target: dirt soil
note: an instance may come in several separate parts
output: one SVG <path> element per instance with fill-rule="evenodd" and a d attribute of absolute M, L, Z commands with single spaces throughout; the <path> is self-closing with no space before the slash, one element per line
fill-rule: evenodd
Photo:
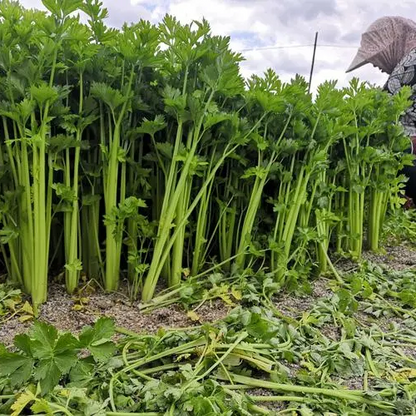
<path fill-rule="evenodd" d="M 208 302 L 198 308 L 199 321 L 194 321 L 189 318 L 185 309 L 178 305 L 174 305 L 157 309 L 146 315 L 140 310 L 138 301 L 132 304 L 127 296 L 126 291 L 112 294 L 107 294 L 100 290 L 83 295 L 89 301 L 81 307 L 79 298 L 67 294 L 64 285 L 55 283 L 50 286 L 47 302 L 41 307 L 39 319 L 53 325 L 61 330 L 77 333 L 83 326 L 91 324 L 101 316 L 114 318 L 116 325 L 136 333 L 155 333 L 161 328 L 180 328 L 196 326 L 206 322 L 213 322 L 223 319 L 228 313 L 230 309 L 220 300 Z M 306 312 L 310 311 L 319 299 L 327 299 L 333 295 L 330 285 L 330 279 L 320 278 L 313 282 L 311 295 L 297 296 L 281 293 L 274 297 L 273 301 L 277 309 L 284 315 L 297 320 Z M 394 270 L 410 269 L 416 266 L 416 250 L 406 246 L 387 247 L 382 254 L 364 253 L 364 259 Z M 31 326 L 31 322 L 21 323 L 17 317 L 8 321 L 0 327 L 0 342 L 11 347 L 15 335 L 26 332 Z M 341 330 L 334 324 L 328 323 L 321 327 L 321 333 L 332 341 L 339 341 L 341 337 Z M 362 389 L 364 384 L 363 377 L 353 377 L 349 378 L 333 380 L 349 389 Z M 334 259 L 335 267 L 342 273 L 349 273 L 357 269 L 357 263 L 344 259 L 340 260 Z M 399 327 L 404 324 L 400 318 L 390 317 L 382 317 L 376 322 L 383 330 L 387 330 L 393 323 Z M 284 411 L 288 403 L 272 402 L 262 402 L 262 406 L 276 413 Z M 362 311 L 358 311 L 356 315 L 357 321 L 368 327 L 374 320 Z M 274 395 L 271 391 L 259 388 L 247 390 L 248 394 L 254 396 L 267 396 Z M 301 367 L 297 364 L 285 363 L 293 379 Z M 416 346 L 412 346 L 403 351 L 408 357 L 416 359 Z"/>
<path fill-rule="evenodd" d="M 402 245 L 387 246 L 379 253 L 375 253 L 367 251 L 363 253 L 363 259 L 380 265 L 392 270 L 399 270 L 410 269 L 416 266 L 416 248 L 409 245 L 401 244 Z M 357 264 L 353 261 L 342 259 L 334 259 L 333 261 L 336 268 L 342 271 L 347 272 L 355 270 L 357 268 Z"/>
<path fill-rule="evenodd" d="M 105 293 L 100 290 L 85 296 L 88 303 L 78 310 L 80 303 L 77 299 L 66 293 L 64 285 L 52 284 L 49 290 L 48 301 L 41 306 L 39 319 L 53 325 L 60 330 L 77 333 L 83 326 L 93 324 L 101 315 L 115 319 L 116 326 L 138 333 L 155 333 L 161 328 L 178 328 L 196 326 L 206 322 L 214 322 L 225 317 L 229 310 L 223 302 L 219 301 L 207 302 L 198 309 L 199 321 L 193 321 L 187 316 L 187 312 L 178 305 L 160 308 L 148 314 L 141 312 L 138 302 L 132 304 L 123 292 L 110 294 Z M 15 335 L 26 332 L 31 326 L 32 322 L 22 323 L 16 318 L 8 321 L 0 327 L 0 342 L 10 346 Z"/>
<path fill-rule="evenodd" d="M 114 318 L 116 325 L 137 333 L 145 332 L 154 333 L 160 328 L 179 328 L 195 326 L 205 322 L 214 322 L 225 317 L 230 309 L 220 300 L 208 302 L 198 309 L 198 315 L 201 321 L 192 321 L 182 307 L 175 305 L 158 309 L 149 314 L 145 314 L 140 311 L 138 302 L 131 304 L 126 294 L 121 291 L 120 293 L 108 294 L 98 291 L 88 294 L 88 303 L 78 310 L 79 302 L 66 293 L 63 285 L 55 283 L 50 286 L 48 301 L 41 307 L 39 320 L 55 325 L 58 329 L 77 333 L 83 326 L 91 324 L 100 316 L 105 316 Z M 278 295 L 274 300 L 277 307 L 283 314 L 295 318 L 311 308 L 317 299 L 329 297 L 332 293 L 327 280 L 319 279 L 313 283 L 313 290 L 311 295 L 297 297 L 285 294 Z M 416 265 L 416 250 L 403 245 L 394 247 L 387 247 L 384 254 L 364 253 L 364 259 L 381 264 L 395 270 L 408 269 Z M 27 331 L 32 322 L 22 323 L 16 317 L 0 326 L 0 342 L 10 346 L 15 335 Z M 354 262 L 347 260 L 335 261 L 337 269 L 344 272 L 352 271 L 357 267 Z M 335 341 L 339 336 L 337 328 L 329 326 L 323 329 L 324 334 Z"/>
<path fill-rule="evenodd" d="M 309 295 L 295 297 L 294 295 L 279 294 L 272 299 L 276 307 L 281 313 L 294 319 L 300 319 L 305 312 L 310 311 L 319 299 L 324 299 L 333 295 L 330 285 L 330 280 L 321 278 L 312 283 L 312 293 Z M 416 249 L 405 245 L 398 246 L 389 246 L 385 248 L 385 252 L 378 254 L 367 252 L 363 253 L 363 260 L 377 264 L 391 270 L 407 270 L 416 268 Z M 406 323 L 402 318 L 389 316 L 387 317 L 382 316 L 376 320 L 372 317 L 359 309 L 354 316 L 361 326 L 369 327 L 375 322 L 383 331 L 387 332 L 392 329 L 392 326 L 406 328 Z M 333 259 L 336 269 L 342 273 L 351 273 L 358 269 L 357 263 L 347 259 Z M 333 341 L 339 341 L 341 337 L 340 329 L 334 324 L 325 324 L 321 329 L 322 334 Z M 363 380 L 360 376 L 351 378 L 335 380 L 339 383 L 349 389 L 363 389 Z M 416 344 L 402 351 L 410 358 L 416 357 Z M 291 377 L 295 376 L 298 369 L 295 367 L 291 369 Z M 270 394 L 266 389 L 262 394 L 266 395 Z"/>

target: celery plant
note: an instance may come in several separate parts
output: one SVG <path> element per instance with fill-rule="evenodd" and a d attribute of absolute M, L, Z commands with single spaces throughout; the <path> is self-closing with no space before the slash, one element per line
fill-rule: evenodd
<path fill-rule="evenodd" d="M 59 67 L 59 55 L 65 39 L 65 35 L 75 20 L 68 16 L 79 7 L 80 2 L 66 2 L 59 4 L 51 1 L 44 4 L 53 15 L 36 14 L 36 25 L 32 28 L 31 41 L 20 39 L 23 43 L 12 45 L 25 54 L 29 63 L 25 69 L 13 68 L 11 61 L 8 70 L 8 94 L 14 113 L 3 112 L 4 126 L 7 130 L 6 136 L 11 136 L 11 131 L 16 140 L 15 144 L 9 147 L 11 162 L 16 168 L 17 185 L 22 188 L 22 194 L 19 222 L 22 256 L 22 277 L 26 290 L 31 294 L 36 311 L 39 304 L 46 300 L 49 257 L 49 245 L 52 214 L 53 180 L 55 153 L 47 151 L 52 134 L 52 121 L 59 112 L 60 103 L 70 91 L 54 86 Z M 24 18 L 21 26 L 29 28 L 33 12 L 24 12 L 12 3 L 6 3 L 3 12 L 3 18 L 15 18 L 20 14 Z M 27 98 L 13 94 L 15 79 L 20 79 L 19 89 Z M 50 33 L 55 33 L 54 40 L 50 37 Z"/>
<path fill-rule="evenodd" d="M 70 208 L 64 213 L 65 245 L 66 263 L 65 267 L 66 271 L 66 286 L 69 293 L 71 293 L 77 288 L 79 279 L 79 274 L 82 269 L 82 264 L 80 258 L 81 251 L 79 247 L 80 240 L 79 229 L 80 224 L 79 207 L 79 192 L 80 174 L 79 174 L 81 159 L 81 142 L 85 129 L 96 120 L 96 115 L 84 107 L 84 75 L 87 66 L 97 52 L 97 45 L 90 45 L 89 49 L 85 46 L 90 39 L 91 35 L 85 26 L 81 25 L 77 25 L 72 28 L 78 33 L 77 40 L 68 46 L 73 55 L 69 57 L 69 63 L 75 68 L 76 76 L 72 75 L 71 79 L 78 79 L 78 93 L 79 97 L 77 105 L 77 115 L 64 116 L 64 120 L 63 127 L 67 130 L 68 134 L 74 134 L 75 138 L 74 146 L 75 145 L 73 161 L 71 164 L 70 153 L 70 149 L 66 149 L 65 154 L 65 185 L 71 194 Z"/>
<path fill-rule="evenodd" d="M 402 156 L 407 140 L 399 123 L 402 112 L 408 107 L 409 88 L 393 97 L 353 80 L 348 88 L 338 90 L 334 82 L 321 84 L 315 99 L 307 92 L 307 82 L 299 76 L 284 84 L 271 69 L 261 77 L 254 76 L 245 84 L 238 68 L 243 57 L 230 50 L 228 37 L 212 36 L 207 21 L 183 25 L 169 15 L 157 26 L 144 21 L 114 29 L 105 26 L 108 13 L 99 0 L 43 0 L 48 12 L 28 11 L 13 1 L 0 2 L 0 138 L 0 251 L 9 279 L 21 284 L 32 297 L 36 309 L 46 298 L 48 272 L 65 272 L 67 291 L 76 291 L 82 269 L 88 278 L 103 279 L 106 290 L 116 290 L 125 269 L 132 296 L 150 300 L 161 275 L 169 286 L 180 287 L 182 276 L 206 274 L 208 262 L 227 273 L 241 272 L 245 275 L 265 267 L 283 283 L 308 274 L 318 263 L 320 272 L 327 271 L 329 251 L 333 249 L 359 257 L 364 245 L 365 227 L 369 247 L 378 250 L 384 220 L 390 209 L 399 207 L 403 177 L 396 174 L 412 157 Z M 88 25 L 81 24 L 78 9 L 87 15 Z"/>
<path fill-rule="evenodd" d="M 106 107 L 100 106 L 101 118 L 105 120 L 106 129 L 105 136 L 107 142 L 102 142 L 103 160 L 104 165 L 103 172 L 103 179 L 106 222 L 106 261 L 105 288 L 110 291 L 118 288 L 123 235 L 117 231 L 117 225 L 111 221 L 113 209 L 117 208 L 118 204 L 123 204 L 126 197 L 126 147 L 122 140 L 122 134 L 125 130 L 125 124 L 130 108 L 136 81 L 136 73 L 143 71 L 146 67 L 154 64 L 157 45 L 154 28 L 145 22 L 129 27 L 125 26 L 123 32 L 114 37 L 113 45 L 118 54 L 115 56 L 122 68 L 122 72 L 119 82 L 119 88 L 114 88 L 103 83 L 94 83 L 91 88 L 92 94 Z"/>
<path fill-rule="evenodd" d="M 173 254 L 177 256 L 173 261 L 174 269 L 172 270 L 171 285 L 177 284 L 180 276 L 182 252 L 179 250 L 184 242 L 176 238 L 184 235 L 183 230 L 187 219 L 214 177 L 215 173 L 229 154 L 230 147 L 226 145 L 218 162 L 212 169 L 190 207 L 182 206 L 187 201 L 191 177 L 201 160 L 197 154 L 198 147 L 208 135 L 210 128 L 230 118 L 230 115 L 219 113 L 215 100 L 216 93 L 232 96 L 243 91 L 243 82 L 238 73 L 238 63 L 241 57 L 228 52 L 228 41 L 220 38 L 212 38 L 206 41 L 206 45 L 199 45 L 199 39 L 207 36 L 209 28 L 206 24 L 193 33 L 190 27 L 185 27 L 188 36 L 192 41 L 188 44 L 181 43 L 179 39 L 172 38 L 172 34 L 179 29 L 175 20 L 165 19 L 162 30 L 164 42 L 172 48 L 167 52 L 177 58 L 181 57 L 179 65 L 182 71 L 182 89 L 165 88 L 165 100 L 166 110 L 175 116 L 177 125 L 173 147 L 172 160 L 166 181 L 164 200 L 161 211 L 159 227 L 152 260 L 143 290 L 142 297 L 145 301 L 152 298 L 156 284 L 169 253 L 170 247 L 176 244 Z M 188 97 L 188 79 L 191 72 L 191 65 L 208 52 L 208 45 L 214 50 L 218 50 L 218 55 L 204 63 L 206 67 L 201 69 L 196 80 L 201 85 L 198 93 Z M 183 165 L 179 167 L 177 163 L 179 152 L 184 145 Z M 174 219 L 177 215 L 179 221 L 175 226 L 175 231 L 170 238 L 170 232 Z M 189 126 L 184 123 L 189 116 L 191 122 Z M 182 144 L 185 135 L 186 143 Z"/>

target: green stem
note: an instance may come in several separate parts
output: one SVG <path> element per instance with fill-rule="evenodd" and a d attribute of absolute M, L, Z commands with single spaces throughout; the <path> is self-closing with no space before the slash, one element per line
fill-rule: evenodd
<path fill-rule="evenodd" d="M 119 172 L 120 168 L 119 153 L 121 146 L 121 131 L 122 125 L 130 98 L 128 98 L 124 103 L 117 118 L 113 114 L 114 128 L 112 132 L 112 136 L 110 139 L 108 169 L 105 179 L 105 207 L 106 215 L 111 215 L 113 208 L 117 207 L 119 188 L 120 190 L 120 201 L 123 196 L 123 191 L 126 184 L 119 181 Z M 118 288 L 120 277 L 120 268 L 122 241 L 122 235 L 117 234 L 116 224 L 110 223 L 106 225 L 106 259 L 105 282 L 105 289 L 108 291 L 114 291 Z M 131 71 L 126 92 L 127 97 L 131 96 L 132 87 L 135 71 L 133 66 Z"/>
<path fill-rule="evenodd" d="M 115 411 L 111 412 L 110 411 L 106 411 L 106 416 L 162 416 L 163 414 L 164 413 L 152 412 L 142 412 L 138 413 L 132 412 L 119 412 Z"/>
<path fill-rule="evenodd" d="M 392 403 L 380 401 L 373 401 L 364 397 L 365 392 L 357 390 L 348 390 L 346 391 L 312 387 L 277 383 L 252 378 L 235 374 L 231 374 L 232 380 L 238 383 L 261 388 L 280 391 L 297 393 L 319 395 L 337 398 L 345 400 L 368 404 L 381 409 L 392 409 L 395 407 Z"/>

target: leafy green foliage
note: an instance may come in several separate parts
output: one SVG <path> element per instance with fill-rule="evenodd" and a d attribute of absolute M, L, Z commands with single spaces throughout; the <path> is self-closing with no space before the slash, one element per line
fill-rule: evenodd
<path fill-rule="evenodd" d="M 29 303 L 23 299 L 24 297 L 20 290 L 6 284 L 0 284 L 0 324 L 3 324 L 17 316 L 20 322 L 25 322 L 31 320 L 33 317 L 33 310 Z"/>
<path fill-rule="evenodd" d="M 81 272 L 102 282 L 108 291 L 116 290 L 126 268 L 132 298 L 152 299 L 161 278 L 173 289 L 140 306 L 145 310 L 180 302 L 187 307 L 190 320 L 199 321 L 198 308 L 218 298 L 234 309 L 224 321 L 185 331 L 170 331 L 148 336 L 132 335 L 117 346 L 111 341 L 115 325 L 104 317 L 77 337 L 37 321 L 29 334 L 16 336 L 13 352 L 0 346 L 0 394 L 22 393 L 3 412 L 15 415 L 25 412 L 103 415 L 108 411 L 130 413 L 150 412 L 173 415 L 243 415 L 265 413 L 257 396 L 232 389 L 254 387 L 294 394 L 289 409 L 302 414 L 404 414 L 415 407 L 414 360 L 397 348 L 397 342 L 411 343 L 415 335 L 414 312 L 416 291 L 412 272 L 390 274 L 370 265 L 351 276 L 338 276 L 327 253 L 333 252 L 359 259 L 366 241 L 372 250 L 378 250 L 384 223 L 414 238 L 409 214 L 400 215 L 404 177 L 397 173 L 413 159 L 403 154 L 408 143 L 398 120 L 409 104 L 409 88 L 392 97 L 355 79 L 344 89 L 332 81 L 322 83 L 313 99 L 304 78 L 297 76 L 285 84 L 272 69 L 244 81 L 239 68 L 244 57 L 230 49 L 230 38 L 212 35 L 208 21 L 181 24 L 174 16 L 166 16 L 158 26 L 142 21 L 115 30 L 104 25 L 108 12 L 99 0 L 43 0 L 47 12 L 26 10 L 14 1 L 0 3 L 0 80 L 2 129 L 0 179 L 0 240 L 4 267 L 10 279 L 22 286 L 33 298 L 34 311 L 17 292 L 0 289 L 0 316 L 6 320 L 15 314 L 29 320 L 46 299 L 49 271 L 64 270 L 68 292 L 76 291 Z M 310 293 L 314 275 L 337 274 L 336 291 L 296 317 L 285 316 L 272 297 L 284 288 L 293 293 Z M 403 316 L 409 328 L 388 332 L 360 323 L 360 313 L 372 319 Z M 361 389 L 343 391 L 341 384 L 354 377 L 364 380 Z M 81 23 L 76 11 L 87 13 L 88 24 Z M 324 333 L 332 325 L 337 327 L 334 335 Z"/>
<path fill-rule="evenodd" d="M 181 284 L 188 275 L 197 276 L 219 262 L 219 272 L 259 273 L 264 267 L 276 284 L 294 290 L 307 284 L 310 274 L 329 273 L 328 253 L 335 251 L 358 259 L 366 242 L 372 250 L 378 250 L 385 220 L 403 221 L 398 213 L 405 178 L 397 173 L 406 165 L 413 163 L 412 156 L 402 154 L 409 144 L 398 121 L 408 105 L 410 90 L 406 87 L 393 97 L 354 78 L 346 88 L 338 88 L 335 81 L 327 81 L 318 87 L 316 97 L 309 95 L 307 81 L 299 75 L 284 83 L 271 68 L 244 81 L 239 67 L 244 57 L 230 49 L 230 38 L 213 35 L 207 20 L 183 24 L 168 14 L 158 26 L 143 20 L 115 29 L 106 26 L 108 11 L 99 0 L 44 0 L 45 12 L 27 10 L 10 0 L 1 5 L 0 90 L 3 133 L 0 178 L 0 239 L 3 262 L 10 279 L 20 284 L 32 297 L 35 313 L 46 298 L 49 271 L 64 270 L 68 293 L 76 290 L 81 274 L 103 282 L 105 289 L 115 291 L 126 268 L 132 297 L 150 301 L 161 278 L 170 288 Z M 79 12 L 87 14 L 87 23 L 81 23 Z"/>
<path fill-rule="evenodd" d="M 115 350 L 115 346 L 111 340 L 114 333 L 114 324 L 110 319 L 100 318 L 93 327 L 86 327 L 78 338 L 68 333 L 61 334 L 52 326 L 42 322 L 35 322 L 29 334 L 15 336 L 14 345 L 18 352 L 4 352 L 0 354 L 0 376 L 8 376 L 11 386 L 19 386 L 30 381 L 38 381 L 42 395 L 49 393 L 59 383 L 63 376 L 68 375 L 73 368 L 78 364 L 81 349 L 88 350 L 96 362 L 106 362 L 111 358 Z"/>
<path fill-rule="evenodd" d="M 112 356 L 115 350 L 115 346 L 111 339 L 114 334 L 115 330 L 113 321 L 108 319 L 99 319 L 93 327 L 86 327 L 79 336 L 79 340 L 81 347 L 89 350 L 96 361 L 108 361 Z"/>
<path fill-rule="evenodd" d="M 109 411 L 126 413 L 167 412 L 186 415 L 224 414 L 253 415 L 266 413 L 264 390 L 281 403 L 279 409 L 311 413 L 335 413 L 340 411 L 353 414 L 405 414 L 415 406 L 414 370 L 408 347 L 416 334 L 416 317 L 398 292 L 412 289 L 413 271 L 390 272 L 372 264 L 363 264 L 360 270 L 345 277 L 343 285 L 335 281 L 321 280 L 313 284 L 326 287 L 322 297 L 285 298 L 283 293 L 270 297 L 280 289 L 269 274 L 259 273 L 254 279 L 234 278 L 225 289 L 222 275 L 216 274 L 209 275 L 211 290 L 205 291 L 205 296 L 221 295 L 226 302 L 225 293 L 241 304 L 233 308 L 226 318 L 212 325 L 207 324 L 189 329 L 160 330 L 156 335 L 130 333 L 115 346 L 108 341 L 114 333 L 114 323 L 102 317 L 93 327 L 85 327 L 77 339 L 69 334 L 61 334 L 48 325 L 36 323 L 30 334 L 17 336 L 15 340 L 16 352 L 1 351 L 0 393 L 8 393 L 11 383 L 23 382 L 22 394 L 2 407 L 7 411 L 23 412 L 30 408 L 33 414 L 65 409 L 75 415 L 82 414 L 101 415 Z M 61 372 L 58 384 L 43 392 L 28 385 L 54 366 Z M 189 305 L 197 300 L 199 284 L 191 281 L 186 289 Z M 393 313 L 396 318 L 385 329 L 379 318 L 390 319 Z M 380 315 L 367 308 L 369 301 L 384 312 Z M 92 354 L 84 358 L 74 355 L 86 349 Z M 30 367 L 32 373 L 27 376 L 22 369 Z M 255 388 L 262 388 L 261 396 Z"/>

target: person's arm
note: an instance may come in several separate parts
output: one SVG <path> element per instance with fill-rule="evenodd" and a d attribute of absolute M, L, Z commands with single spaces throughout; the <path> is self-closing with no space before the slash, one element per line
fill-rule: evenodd
<path fill-rule="evenodd" d="M 389 77 L 384 87 L 385 91 L 386 90 L 393 95 L 399 92 L 402 87 L 406 85 L 412 87 L 416 85 L 416 49 L 414 49 L 402 59 L 393 71 Z"/>
<path fill-rule="evenodd" d="M 411 153 L 415 154 L 416 150 L 416 49 L 413 50 L 406 56 L 400 62 L 389 77 L 383 89 L 393 95 L 398 93 L 403 86 L 410 86 L 413 88 L 414 92 L 411 97 L 413 103 L 402 117 L 400 121 L 411 140 Z"/>

